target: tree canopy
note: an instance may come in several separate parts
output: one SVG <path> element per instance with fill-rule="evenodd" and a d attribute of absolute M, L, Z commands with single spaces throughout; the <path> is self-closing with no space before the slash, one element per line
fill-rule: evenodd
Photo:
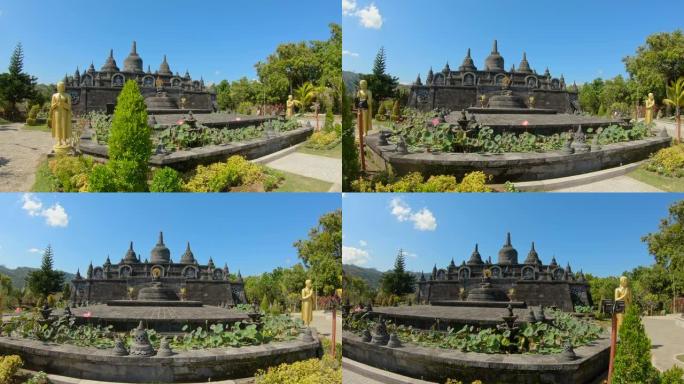
<path fill-rule="evenodd" d="M 370 90 L 375 100 L 379 101 L 388 98 L 394 98 L 396 95 L 396 89 L 398 86 L 398 78 L 386 73 L 387 62 L 386 53 L 383 46 L 381 47 L 375 57 L 372 74 L 368 74 L 362 75 L 361 78 L 367 81 Z M 377 101 L 374 105 L 380 105 Z"/>
<path fill-rule="evenodd" d="M 400 249 L 395 260 L 394 269 L 383 274 L 381 281 L 381 289 L 384 293 L 400 296 L 414 292 L 415 279 L 414 276 L 405 270 L 405 256 L 403 250 Z"/>
<path fill-rule="evenodd" d="M 38 94 L 36 91 L 36 78 L 28 74 L 24 73 L 24 54 L 22 44 L 18 43 L 15 48 L 11 57 L 8 72 L 0 74 L 0 100 L 3 104 L 9 118 L 16 118 L 17 112 L 16 104 L 25 100 L 35 99 Z"/>
<path fill-rule="evenodd" d="M 307 268 L 309 268 L 309 275 L 313 282 L 313 287 L 319 294 L 328 295 L 333 295 L 336 288 L 341 288 L 342 262 L 342 214 L 341 210 L 336 210 L 321 217 L 317 226 L 311 229 L 307 239 L 297 241 L 294 245 L 297 248 L 299 257 Z"/>
<path fill-rule="evenodd" d="M 51 294 L 63 291 L 64 275 L 62 272 L 54 270 L 53 265 L 53 252 L 51 246 L 48 245 L 43 254 L 41 269 L 33 271 L 27 276 L 26 280 L 27 286 L 30 291 L 44 299 Z"/>

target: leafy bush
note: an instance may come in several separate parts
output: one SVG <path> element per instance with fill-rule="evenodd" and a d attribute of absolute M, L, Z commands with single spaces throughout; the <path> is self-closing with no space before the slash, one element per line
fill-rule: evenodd
<path fill-rule="evenodd" d="M 27 117 L 26 124 L 30 126 L 36 125 L 36 121 L 38 114 L 40 111 L 40 105 L 36 104 L 34 104 L 30 109 Z"/>
<path fill-rule="evenodd" d="M 375 115 L 376 120 L 381 121 L 387 120 L 386 119 L 387 112 L 386 109 L 385 104 L 384 102 L 380 102 L 377 112 L 376 117 Z"/>
<path fill-rule="evenodd" d="M 658 371 L 651 365 L 651 344 L 640 318 L 639 310 L 635 304 L 628 308 L 619 331 L 620 341 L 618 345 L 614 362 L 614 371 L 612 383 L 617 384 L 642 383 L 658 383 Z"/>
<path fill-rule="evenodd" d="M 93 167 L 93 160 L 89 158 L 81 156 L 76 157 L 68 156 L 59 156 L 55 159 L 49 161 L 49 167 L 52 173 L 60 182 L 60 190 L 64 192 L 80 192 L 87 191 L 88 187 L 87 182 L 89 173 Z"/>
<path fill-rule="evenodd" d="M 149 188 L 151 192 L 180 192 L 183 188 L 183 181 L 181 175 L 173 169 L 168 167 L 164 167 L 154 172 Z"/>
<path fill-rule="evenodd" d="M 326 355 L 321 359 L 311 359 L 290 364 L 282 364 L 276 367 L 272 367 L 265 371 L 261 370 L 256 373 L 255 380 L 255 384 L 338 384 L 342 382 L 342 371 L 339 362 L 331 357 Z"/>
<path fill-rule="evenodd" d="M 248 185 L 258 187 L 266 191 L 274 189 L 280 180 L 280 178 L 267 170 L 264 166 L 247 161 L 243 156 L 232 156 L 224 163 L 217 163 L 206 166 L 201 165 L 196 168 L 195 175 L 185 184 L 185 189 L 190 192 L 227 192 L 233 187 Z"/>
<path fill-rule="evenodd" d="M 399 104 L 399 100 L 395 100 L 392 107 L 391 118 L 392 121 L 397 122 L 401 119 L 401 109 Z"/>
<path fill-rule="evenodd" d="M 13 380 L 13 378 L 19 369 L 23 366 L 23 362 L 19 356 L 15 355 L 9 355 L 7 356 L 0 356 L 0 383 L 11 383 Z"/>
<path fill-rule="evenodd" d="M 248 115 L 252 114 L 252 109 L 253 111 L 254 106 L 251 102 L 247 101 L 243 101 L 238 104 L 236 111 L 239 114 Z"/>
<path fill-rule="evenodd" d="M 360 179 L 352 182 L 352 189 L 359 192 L 491 192 L 491 189 L 486 185 L 487 177 L 483 172 L 477 171 L 466 174 L 460 184 L 459 184 L 454 176 L 448 175 L 442 175 L 430 176 L 426 182 L 423 176 L 420 172 L 409 173 L 397 180 L 391 176 L 386 174 L 377 176 L 371 180 Z"/>
<path fill-rule="evenodd" d="M 684 144 L 679 144 L 674 146 L 660 150 L 653 155 L 646 165 L 647 170 L 663 175 L 671 177 L 684 177 Z"/>
<path fill-rule="evenodd" d="M 116 192 L 116 184 L 114 179 L 115 177 L 110 167 L 105 165 L 99 164 L 94 166 L 88 177 L 88 188 L 89 192 Z"/>
<path fill-rule="evenodd" d="M 323 131 L 314 132 L 305 143 L 304 146 L 308 148 L 317 149 L 329 149 L 334 147 L 338 145 L 340 141 L 340 136 L 338 136 L 337 132 L 333 130 L 327 133 Z"/>
<path fill-rule="evenodd" d="M 147 112 L 145 103 L 135 80 L 127 81 L 117 99 L 117 103 L 109 135 L 108 144 L 111 169 L 120 181 L 124 181 L 125 191 L 130 192 L 143 191 L 147 190 L 147 182 L 148 162 L 152 151 L 151 132 L 147 124 Z M 119 176 L 118 171 L 125 172 Z"/>
<path fill-rule="evenodd" d="M 334 118 L 333 111 L 331 107 L 328 107 L 326 111 L 325 120 L 323 128 L 324 133 L 325 132 L 329 132 L 334 130 Z"/>
<path fill-rule="evenodd" d="M 40 371 L 30 377 L 30 379 L 23 383 L 24 384 L 49 384 L 50 382 L 47 373 L 43 372 L 44 371 Z"/>
<path fill-rule="evenodd" d="M 676 365 L 666 371 L 661 373 L 660 384 L 684 384 L 684 370 Z"/>

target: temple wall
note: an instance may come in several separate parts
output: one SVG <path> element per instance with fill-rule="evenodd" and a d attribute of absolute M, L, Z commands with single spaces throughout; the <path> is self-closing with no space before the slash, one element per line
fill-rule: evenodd
<path fill-rule="evenodd" d="M 81 93 L 78 101 L 72 105 L 73 115 L 78 116 L 93 111 L 99 111 L 106 112 L 107 108 L 107 104 L 115 104 L 122 87 L 86 87 L 74 88 L 68 87 L 67 91 L 75 90 Z M 180 106 L 180 101 L 181 94 L 186 98 L 185 109 L 210 110 L 213 108 L 212 97 L 211 93 L 184 90 L 177 88 L 164 88 L 164 92 L 175 100 L 176 104 Z M 146 98 L 156 95 L 156 88 L 148 87 L 140 87 L 142 95 Z"/>
<path fill-rule="evenodd" d="M 218 305 L 224 303 L 231 305 L 246 303 L 243 284 L 222 280 L 186 280 L 182 278 L 163 278 L 161 281 L 176 292 L 180 291 L 181 286 L 185 287 L 187 292 L 186 300 L 197 300 L 206 305 Z M 151 278 L 128 278 L 130 279 L 92 280 L 72 280 L 73 288 L 72 302 L 104 303 L 112 300 L 128 300 L 128 287 L 133 287 L 137 291 L 153 282 Z"/>
<path fill-rule="evenodd" d="M 487 98 L 501 93 L 501 87 L 492 85 L 474 87 L 460 86 L 412 86 L 409 98 L 409 106 L 422 111 L 429 111 L 436 108 L 447 108 L 453 111 L 480 105 L 479 97 L 484 94 Z M 511 89 L 513 94 L 522 98 L 526 103 L 531 93 L 535 95 L 535 107 L 555 110 L 559 113 L 571 113 L 570 100 L 577 100 L 577 94 L 561 90 L 530 89 L 523 87 L 515 87 Z"/>

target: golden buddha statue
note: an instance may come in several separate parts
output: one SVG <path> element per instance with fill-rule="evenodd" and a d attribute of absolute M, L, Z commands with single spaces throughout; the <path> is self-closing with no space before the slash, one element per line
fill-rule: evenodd
<path fill-rule="evenodd" d="M 159 77 L 157 77 L 155 81 L 155 85 L 157 89 L 161 89 L 163 86 L 163 80 Z"/>
<path fill-rule="evenodd" d="M 615 289 L 615 301 L 624 301 L 625 307 L 625 313 L 632 300 L 631 289 L 628 284 L 628 280 L 626 276 L 620 276 L 620 286 Z M 622 323 L 624 314 L 620 313 L 616 314 L 617 324 L 617 331 L 619 332 L 620 327 Z"/>
<path fill-rule="evenodd" d="M 368 89 L 368 85 L 366 80 L 361 80 L 359 83 L 359 88 L 356 95 L 357 99 L 357 106 L 360 112 L 361 117 L 359 121 L 361 131 L 364 135 L 372 130 L 372 115 L 373 105 L 372 92 Z"/>
<path fill-rule="evenodd" d="M 60 81 L 57 85 L 57 93 L 52 95 L 49 116 L 50 126 L 52 135 L 57 141 L 53 148 L 56 154 L 67 154 L 71 148 L 70 141 L 72 138 L 72 118 L 71 97 L 65 91 L 65 83 Z"/>
<path fill-rule="evenodd" d="M 302 289 L 301 308 L 301 312 L 302 320 L 307 327 L 311 322 L 313 317 L 314 295 L 313 297 L 312 281 L 308 278 L 305 283 L 305 288 Z"/>
<path fill-rule="evenodd" d="M 288 118 L 292 118 L 294 115 L 295 100 L 294 100 L 292 95 L 289 95 L 286 104 L 286 117 Z"/>
<path fill-rule="evenodd" d="M 645 120 L 644 120 L 646 124 L 649 124 L 653 122 L 653 117 L 655 104 L 654 95 L 653 93 L 649 93 L 647 98 L 645 102 L 646 111 L 645 112 Z"/>

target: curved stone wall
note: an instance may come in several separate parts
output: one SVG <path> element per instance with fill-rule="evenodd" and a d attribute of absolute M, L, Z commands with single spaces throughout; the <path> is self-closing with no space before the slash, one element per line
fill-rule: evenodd
<path fill-rule="evenodd" d="M 584 153 L 564 154 L 560 151 L 540 153 L 516 153 L 494 154 L 462 153 L 420 153 L 400 154 L 396 152 L 395 145 L 379 146 L 379 134 L 367 135 L 366 143 L 375 155 L 376 163 L 390 165 L 396 175 L 402 175 L 412 172 L 421 172 L 424 176 L 444 174 L 454 175 L 459 179 L 469 172 L 480 171 L 492 176 L 494 182 L 543 180 L 587 173 L 632 163 L 647 159 L 649 155 L 671 145 L 671 137 L 653 137 L 642 140 L 605 145 L 600 150 Z"/>
<path fill-rule="evenodd" d="M 27 369 L 90 380 L 135 383 L 160 382 L 168 383 L 177 382 L 195 382 L 242 378 L 254 376 L 256 370 L 321 356 L 321 344 L 314 329 L 312 329 L 313 341 L 307 342 L 299 340 L 236 348 L 229 347 L 188 351 L 183 351 L 169 357 L 114 356 L 110 350 L 61 344 L 45 343 L 34 340 L 0 337 L 0 354 L 15 354 L 21 356 Z"/>
<path fill-rule="evenodd" d="M 536 383 L 541 384 L 591 384 L 608 369 L 610 345 L 607 338 L 600 339 L 591 345 L 575 349 L 577 358 L 573 360 L 564 360 L 561 355 L 503 354 L 466 353 L 454 350 L 420 347 L 412 345 L 393 348 L 366 343 L 352 333 L 343 332 L 343 356 L 367 365 L 414 378 L 442 383 L 454 378 L 468 383 L 477 380 L 490 384 Z"/>
<path fill-rule="evenodd" d="M 241 155 L 249 160 L 265 156 L 300 143 L 306 140 L 313 133 L 314 127 L 301 127 L 281 134 L 277 136 L 227 144 L 206 146 L 179 151 L 164 155 L 151 155 L 149 162 L 150 166 L 160 167 L 167 166 L 182 171 L 194 169 L 198 165 L 207 165 L 212 163 L 224 161 L 228 158 L 235 155 Z M 101 145 L 89 140 L 81 142 L 80 149 L 85 154 L 103 160 L 108 158 L 108 149 L 106 145 Z"/>

